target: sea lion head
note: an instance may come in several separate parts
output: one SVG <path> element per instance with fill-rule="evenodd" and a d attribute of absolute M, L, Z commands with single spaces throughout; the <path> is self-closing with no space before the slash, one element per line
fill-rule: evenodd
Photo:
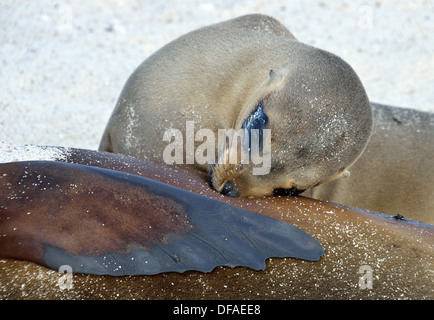
<path fill-rule="evenodd" d="M 254 197 L 271 195 L 278 193 L 295 194 L 348 173 L 347 168 L 357 159 L 364 149 L 369 139 L 372 127 L 372 114 L 370 102 L 359 78 L 350 66 L 340 58 L 328 52 L 299 43 L 296 54 L 290 53 L 291 61 L 286 65 L 276 70 L 268 70 L 264 77 L 264 82 L 255 95 L 243 108 L 236 123 L 235 128 L 244 128 L 247 136 L 252 139 L 253 128 L 257 129 L 260 138 L 269 137 L 259 144 L 260 155 L 266 156 L 269 152 L 269 170 L 258 172 L 258 165 L 251 161 L 233 164 L 226 162 L 231 152 L 227 144 L 218 148 L 226 150 L 219 159 L 219 163 L 211 166 L 211 185 L 218 191 L 229 196 L 242 197 Z M 252 156 L 252 142 L 240 144 L 238 150 L 248 150 Z"/>

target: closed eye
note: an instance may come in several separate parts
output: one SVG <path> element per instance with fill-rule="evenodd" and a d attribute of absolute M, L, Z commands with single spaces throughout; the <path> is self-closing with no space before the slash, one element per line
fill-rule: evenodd
<path fill-rule="evenodd" d="M 263 129 L 265 128 L 268 123 L 268 118 L 266 115 L 263 110 L 263 101 L 260 101 L 257 107 L 243 123 L 242 127 L 243 129 L 247 129 L 249 137 L 249 148 L 251 148 L 251 129 L 255 129 L 259 130 L 259 150 L 262 151 L 263 147 Z"/>

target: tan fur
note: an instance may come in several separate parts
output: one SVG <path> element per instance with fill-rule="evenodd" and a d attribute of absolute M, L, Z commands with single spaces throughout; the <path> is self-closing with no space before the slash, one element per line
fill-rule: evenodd
<path fill-rule="evenodd" d="M 195 122 L 195 129 L 207 128 L 213 131 L 217 137 L 217 129 L 239 129 L 261 100 L 269 120 L 267 128 L 271 130 L 271 172 L 265 175 L 253 175 L 251 163 L 240 166 L 217 166 L 213 168 L 212 185 L 219 192 L 228 183 L 232 183 L 239 196 L 246 197 L 269 195 L 279 188 L 304 190 L 328 180 L 342 172 L 357 159 L 367 142 L 372 124 L 372 117 L 369 102 L 361 82 L 349 65 L 331 53 L 300 43 L 275 19 L 261 15 L 249 15 L 193 31 L 171 42 L 144 61 L 129 78 L 123 90 L 101 141 L 100 150 L 126 154 L 161 162 L 164 149 L 169 143 L 163 140 L 163 133 L 171 127 L 182 131 L 185 143 L 186 120 Z M 208 165 L 195 165 L 203 170 L 208 170 Z M 216 146 L 216 155 L 222 146 Z M 195 142 L 196 147 L 203 142 Z"/>
<path fill-rule="evenodd" d="M 349 169 L 351 173 L 348 178 L 336 180 L 313 189 L 312 196 L 315 198 L 372 210 L 393 215 L 400 214 L 409 219 L 434 224 L 434 114 L 420 111 L 377 104 L 372 104 L 374 117 L 373 133 L 367 148 L 357 162 Z"/>

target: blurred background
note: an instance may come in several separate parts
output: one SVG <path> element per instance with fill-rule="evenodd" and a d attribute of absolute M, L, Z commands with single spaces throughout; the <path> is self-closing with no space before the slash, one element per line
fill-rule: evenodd
<path fill-rule="evenodd" d="M 129 75 L 144 59 L 171 40 L 200 27 L 250 13 L 268 14 L 278 19 L 302 42 L 333 52 L 348 62 L 359 75 L 371 100 L 403 107 L 414 108 L 430 112 L 434 111 L 434 0 L 384 1 L 269 0 L 179 1 L 166 0 L 80 1 L 23 1 L 1 0 L 0 8 L 0 141 L 18 144 L 41 144 L 96 149 L 104 129 L 123 86 Z"/>

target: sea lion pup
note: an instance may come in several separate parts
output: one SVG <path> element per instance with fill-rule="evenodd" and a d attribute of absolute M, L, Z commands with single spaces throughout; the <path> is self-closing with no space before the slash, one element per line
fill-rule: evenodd
<path fill-rule="evenodd" d="M 401 214 L 408 219 L 434 224 L 434 114 L 427 112 L 372 103 L 374 123 L 372 136 L 363 154 L 350 169 L 351 174 L 348 178 L 340 179 L 327 183 L 308 191 L 315 198 L 376 211 L 393 215 Z"/>
<path fill-rule="evenodd" d="M 106 128 L 99 149 L 167 163 L 163 156 L 169 141 L 164 135 L 168 129 L 174 129 L 183 137 L 186 145 L 194 141 L 194 149 L 183 152 L 179 162 L 210 171 L 212 187 L 216 190 L 230 196 L 249 197 L 269 195 L 282 190 L 294 194 L 339 176 L 357 159 L 368 141 L 372 124 L 371 107 L 364 89 L 357 75 L 348 64 L 335 55 L 299 42 L 288 30 L 275 19 L 267 16 L 255 14 L 245 16 L 199 29 L 182 36 L 160 49 L 143 62 L 128 79 Z M 203 138 L 188 134 L 187 121 L 194 123 L 196 129 L 206 129 L 217 137 L 219 129 L 243 130 L 250 139 L 251 129 L 257 129 L 260 136 L 265 137 L 256 149 L 270 160 L 265 171 L 258 174 L 253 171 L 257 166 L 252 161 L 231 163 L 229 158 L 234 149 L 238 155 L 249 149 L 250 144 L 237 144 L 235 150 L 232 146 L 237 137 L 227 143 L 225 139 L 206 151 L 209 162 L 191 161 Z M 178 140 L 173 142 L 182 148 L 184 140 Z M 213 143 L 210 139 L 208 134 L 206 143 Z"/>

